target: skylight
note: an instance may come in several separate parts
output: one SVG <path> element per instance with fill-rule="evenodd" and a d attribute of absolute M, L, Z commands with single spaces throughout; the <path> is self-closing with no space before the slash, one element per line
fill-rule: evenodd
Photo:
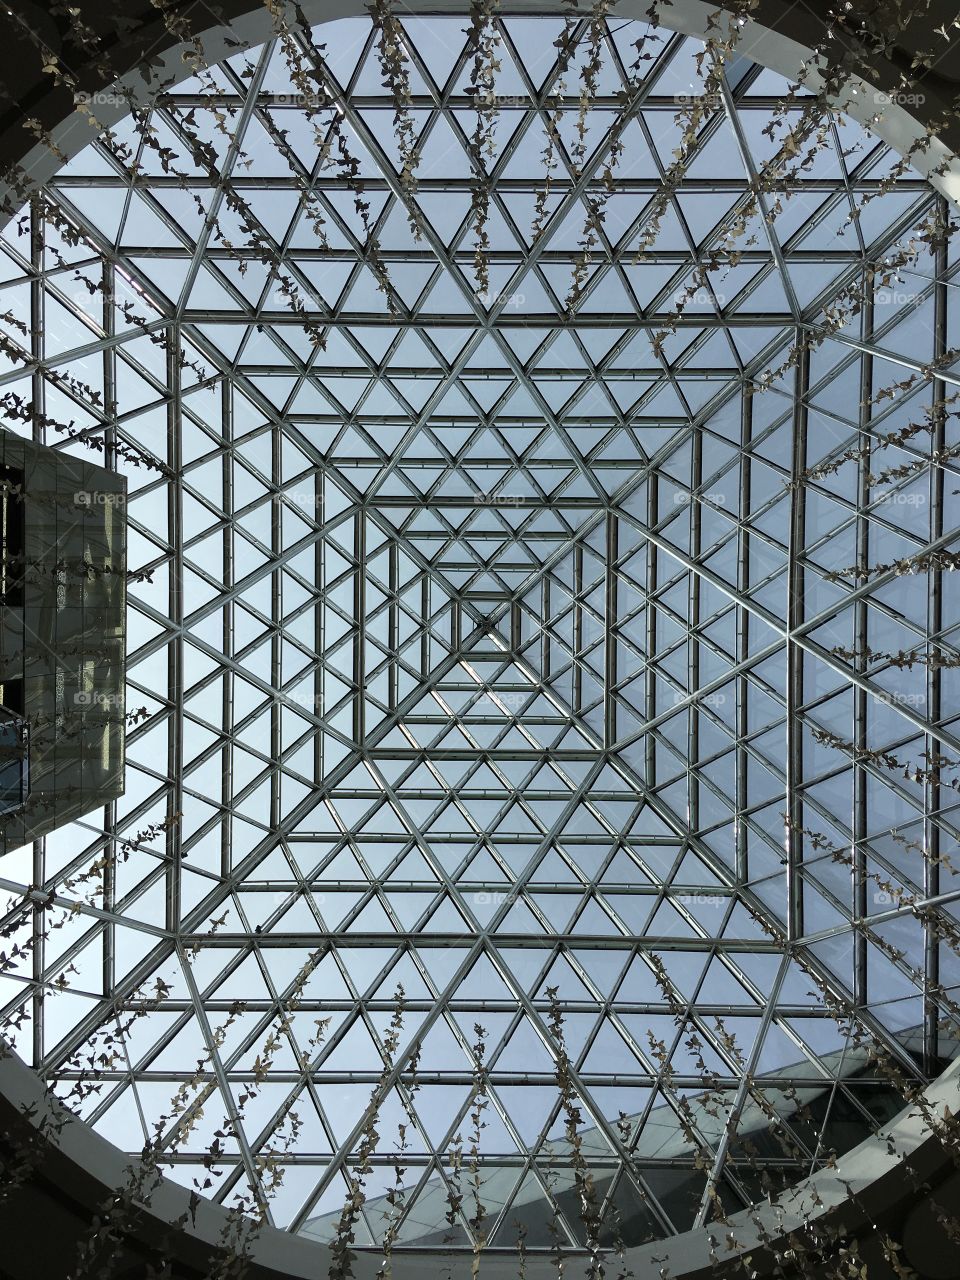
<path fill-rule="evenodd" d="M 479 1148 L 490 1243 L 514 1246 L 521 1222 L 531 1248 L 581 1244 L 546 991 L 556 988 L 587 1151 L 612 1239 L 615 1206 L 632 1242 L 684 1230 L 708 1216 L 710 1171 L 729 1210 L 764 1195 L 764 1176 L 793 1181 L 888 1115 L 893 1091 L 838 1023 L 815 981 L 851 997 L 904 1072 L 929 1077 L 952 1051 L 952 1025 L 937 1027 L 935 985 L 953 986 L 956 959 L 899 900 L 949 891 L 910 849 L 957 828 L 952 792 L 836 746 L 853 742 L 904 760 L 960 746 L 947 714 L 951 684 L 926 665 L 896 666 L 899 651 L 958 653 L 953 612 L 928 574 L 843 576 L 865 545 L 877 566 L 920 554 L 957 523 L 953 462 L 931 476 L 929 450 L 912 438 L 812 478 L 806 473 L 920 417 L 932 398 L 923 379 L 865 409 L 862 402 L 932 362 L 945 349 L 954 262 L 937 249 L 903 286 L 880 287 L 853 320 L 759 388 L 841 292 L 924 219 L 940 197 L 915 174 L 880 187 L 894 160 L 873 137 L 842 121 L 792 194 L 748 222 L 736 260 L 691 289 L 774 146 L 764 130 L 787 82 L 742 59 L 731 66 L 652 247 L 637 251 L 678 140 L 677 105 L 702 90 L 696 41 L 660 30 L 639 88 L 627 72 L 641 24 L 609 19 L 580 171 L 576 172 L 579 57 L 567 72 L 543 235 L 532 236 L 556 87 L 557 18 L 502 18 L 485 283 L 476 275 L 471 139 L 475 125 L 464 18 L 404 18 L 421 159 L 415 197 L 401 183 L 392 111 L 369 19 L 343 19 L 315 29 L 380 249 L 372 255 L 354 192 L 316 150 L 313 130 L 277 43 L 237 55 L 206 78 L 179 84 L 152 107 L 150 146 L 130 119 L 82 151 L 45 189 L 60 218 L 27 212 L 2 235 L 4 332 L 38 334 L 45 415 L 97 439 L 109 427 L 108 458 L 129 477 L 128 712 L 126 795 L 113 806 L 5 859 L 5 885 L 43 884 L 82 904 L 36 950 L 33 974 L 0 977 L 8 1012 L 27 999 L 17 1047 L 69 1099 L 90 1051 L 125 1024 L 124 1051 L 80 1110 L 110 1140 L 137 1151 L 200 1060 L 202 1118 L 170 1158 L 170 1177 L 202 1186 L 204 1153 L 223 1117 L 234 1123 L 205 1192 L 229 1202 L 294 1109 L 301 1123 L 268 1213 L 276 1225 L 330 1239 L 374 1084 L 388 1080 L 357 1245 L 382 1242 L 400 1124 L 407 1124 L 401 1245 L 470 1247 L 468 1213 L 447 1224 L 450 1142 L 468 1137 L 481 1025 L 489 1098 Z M 70 882 L 108 845 L 122 853 L 94 899 Z M 30 398 L 30 374 L 3 356 L 4 391 Z M 584 266 L 584 219 L 602 192 L 603 226 Z M 399 1044 L 383 1067 L 398 983 L 405 1003 Z M 292 995 L 266 1079 L 256 1062 Z M 709 1158 L 704 1172 L 682 1131 L 690 1116 Z M 624 145 L 610 192 L 600 177 L 618 137 Z M 762 1144 L 777 1115 L 794 1153 Z M 188 140 L 194 132 L 216 155 L 212 178 Z M 716 1082 L 720 1111 L 703 1103 L 704 1071 Z M 887 913 L 869 937 L 849 921 Z M 250 244 L 249 221 L 282 270 Z M 833 852 L 854 847 L 860 879 Z M 865 641 L 886 660 L 849 657 Z"/>

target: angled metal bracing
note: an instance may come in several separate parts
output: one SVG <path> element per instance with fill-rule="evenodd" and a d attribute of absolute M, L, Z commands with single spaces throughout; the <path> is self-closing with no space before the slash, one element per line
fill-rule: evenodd
<path fill-rule="evenodd" d="M 217 97 L 195 80 L 167 91 L 148 113 L 156 148 L 123 123 L 68 165 L 45 192 L 79 233 L 72 246 L 37 215 L 2 241 L 5 333 L 23 357 L 0 368 L 1 386 L 96 442 L 130 479 L 129 704 L 147 713 L 129 728 L 125 798 L 0 867 L 9 894 L 53 893 L 33 910 L 31 967 L 0 978 L 4 1006 L 30 1016 L 19 1046 L 64 1094 L 79 1084 L 98 1034 L 139 1013 L 81 1111 L 106 1136 L 137 1149 L 202 1057 L 202 1085 L 184 1103 L 190 1139 L 165 1135 L 170 1174 L 192 1186 L 220 1117 L 230 1130 L 212 1193 L 229 1202 L 298 1114 L 270 1220 L 322 1239 L 334 1230 L 372 1087 L 386 1084 L 358 1246 L 381 1240 L 398 1123 L 410 1139 L 399 1246 L 442 1246 L 451 1140 L 467 1131 L 476 1026 L 483 1025 L 490 1084 L 482 1160 L 489 1243 L 551 1247 L 538 1225 L 554 1217 L 566 1247 L 584 1245 L 556 1088 L 547 987 L 556 987 L 602 1213 L 631 1221 L 635 1240 L 681 1230 L 762 1194 L 749 1137 L 777 1114 L 792 1146 L 763 1156 L 765 1172 L 785 1181 L 829 1158 L 831 1147 L 869 1131 L 892 1105 L 886 1083 L 842 1034 L 813 983 L 852 1005 L 909 1079 L 934 1075 L 953 1043 L 952 960 L 928 914 L 954 907 L 956 710 L 949 670 L 960 650 L 937 556 L 957 545 L 949 292 L 955 263 L 938 247 L 833 333 L 827 309 L 935 207 L 931 188 L 914 176 L 884 185 L 890 156 L 872 137 L 839 122 L 792 194 L 761 201 L 734 260 L 717 249 L 773 151 L 764 130 L 786 82 L 744 63 L 723 84 L 649 250 L 636 252 L 678 145 L 677 105 L 703 85 L 692 40 L 655 32 L 641 77 L 631 71 L 640 24 L 611 22 L 578 156 L 581 52 L 565 74 L 555 60 L 559 18 L 501 19 L 495 155 L 481 167 L 462 19 L 403 20 L 420 165 L 415 193 L 404 184 L 369 20 L 331 22 L 314 72 L 338 105 L 314 116 L 326 140 L 342 131 L 363 187 L 352 192 L 314 131 L 273 43 L 216 69 Z M 475 189 L 489 184 L 489 292 L 474 275 Z M 549 127 L 559 111 L 559 142 L 542 233 L 532 236 Z M 384 1039 L 400 982 L 406 1002 L 403 1042 L 384 1080 Z M 798 338 L 814 340 L 787 375 L 758 391 Z M 75 886 L 94 859 L 112 852 L 89 900 Z M 317 951 L 316 965 L 290 1011 L 304 962 Z M 170 993 L 148 1013 L 145 1001 L 158 978 Z M 929 410 L 930 430 L 892 437 Z M 696 270 L 708 280 L 677 312 Z M 608 188 L 604 166 L 624 146 Z M 465 1217 L 455 1243 L 473 1247 Z"/>

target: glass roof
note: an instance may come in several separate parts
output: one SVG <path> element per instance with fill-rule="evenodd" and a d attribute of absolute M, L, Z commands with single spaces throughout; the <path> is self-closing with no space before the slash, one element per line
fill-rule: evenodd
<path fill-rule="evenodd" d="M 275 1148 L 285 1172 L 269 1220 L 322 1239 L 333 1234 L 373 1086 L 387 1083 L 357 1245 L 381 1242 L 405 1123 L 399 1245 L 467 1244 L 474 1225 L 446 1222 L 451 1141 L 470 1146 L 479 1032 L 488 1069 L 479 1152 L 487 1241 L 512 1245 L 523 1222 L 530 1247 L 582 1242 L 546 990 L 556 987 L 587 1153 L 609 1224 L 616 1209 L 632 1242 L 686 1229 L 712 1212 L 702 1155 L 728 1209 L 752 1203 L 779 1169 L 789 1181 L 860 1139 L 897 1104 L 854 1036 L 840 1030 L 817 984 L 850 997 L 908 1075 L 934 1075 L 952 1043 L 951 1014 L 937 1027 L 936 986 L 954 987 L 957 957 L 900 902 L 951 891 L 953 867 L 916 854 L 956 835 L 954 789 L 830 745 L 861 742 L 903 761 L 958 748 L 953 672 L 895 661 L 900 651 L 957 655 L 955 609 L 938 573 L 843 575 L 863 554 L 880 567 L 946 543 L 957 521 L 954 463 L 931 469 L 931 434 L 867 451 L 860 446 L 920 418 L 955 375 L 908 380 L 956 342 L 955 257 L 938 247 L 760 393 L 757 382 L 893 242 L 915 233 L 939 197 L 911 173 L 882 188 L 894 159 L 873 137 L 841 119 L 792 192 L 749 221 L 737 261 L 697 278 L 777 144 L 764 131 L 787 82 L 735 58 L 651 248 L 636 252 L 680 135 L 677 107 L 703 88 L 695 40 L 652 32 L 641 81 L 630 70 L 641 25 L 610 19 L 581 148 L 576 124 L 587 40 L 558 87 L 558 18 L 501 19 L 492 154 L 478 161 L 464 19 L 403 19 L 420 160 L 415 197 L 402 181 L 392 112 L 370 19 L 329 22 L 302 49 L 327 89 L 363 186 L 351 191 L 335 147 L 323 152 L 278 43 L 243 54 L 171 92 L 85 149 L 3 235 L 1 312 L 10 344 L 0 356 L 4 394 L 42 398 L 46 442 L 77 451 L 55 424 L 107 441 L 107 460 L 129 476 L 128 714 L 126 793 L 121 801 L 3 860 L 5 887 L 43 885 L 61 896 L 28 926 L 56 923 L 25 967 L 0 979 L 8 1012 L 23 1006 L 17 1047 L 111 1141 L 138 1151 L 178 1090 L 195 1127 L 168 1151 L 170 1176 L 229 1202 Z M 474 173 L 490 173 L 488 281 L 476 275 Z M 560 123 L 550 190 L 538 207 L 551 111 Z M 855 450 L 858 456 L 804 484 L 800 473 Z M 80 1088 L 86 1068 L 102 1052 L 98 1089 Z M 600 209 L 599 229 L 585 257 L 585 218 Z M 618 138 L 623 148 L 608 188 L 601 177 Z M 203 1154 L 223 1125 L 211 1179 Z M 404 1025 L 389 1041 L 400 983 Z M 850 918 L 887 913 L 867 933 Z"/>

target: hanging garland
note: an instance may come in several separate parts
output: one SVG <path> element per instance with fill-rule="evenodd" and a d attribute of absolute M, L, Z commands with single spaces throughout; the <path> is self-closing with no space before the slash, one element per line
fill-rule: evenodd
<path fill-rule="evenodd" d="M 394 1010 L 383 1047 L 383 1066 L 365 1113 L 355 1162 L 347 1178 L 348 1189 L 346 1199 L 330 1245 L 331 1263 L 327 1280 L 348 1280 L 353 1274 L 353 1265 L 357 1257 L 350 1247 L 355 1242 L 355 1229 L 361 1217 L 366 1200 L 366 1182 L 372 1168 L 372 1157 L 377 1147 L 380 1135 L 378 1129 L 380 1110 L 389 1090 L 394 1069 L 394 1061 L 400 1042 L 406 1008 L 404 988 L 398 983 L 393 1000 Z"/>
<path fill-rule="evenodd" d="M 575 0 L 564 0 L 564 28 L 553 44 L 558 51 L 554 73 L 553 105 L 545 126 L 547 141 L 541 155 L 543 171 L 543 183 L 536 196 L 533 221 L 528 235 L 531 245 L 535 243 L 544 232 L 548 211 L 547 206 L 551 194 L 554 175 L 559 166 L 559 153 L 562 146 L 560 127 L 563 118 L 564 102 L 566 90 L 566 74 L 577 49 L 578 18 Z"/>
<path fill-rule="evenodd" d="M 548 1029 L 551 1037 L 555 1064 L 555 1074 L 564 1126 L 564 1134 L 570 1150 L 570 1162 L 573 1175 L 579 1214 L 585 1230 L 589 1267 L 587 1274 L 590 1280 L 603 1280 L 604 1272 L 600 1242 L 600 1204 L 593 1174 L 583 1150 L 583 1136 L 581 1130 L 583 1119 L 575 1086 L 572 1077 L 572 1067 L 566 1045 L 563 1013 L 559 1000 L 557 986 L 546 987 L 549 1005 Z"/>
<path fill-rule="evenodd" d="M 390 91 L 393 103 L 393 124 L 400 160 L 399 181 L 406 205 L 409 225 L 414 239 L 419 242 L 422 238 L 422 227 L 414 211 L 413 202 L 418 186 L 416 174 L 420 161 L 416 130 L 411 108 L 412 98 L 409 73 L 409 60 L 405 45 L 405 33 L 393 12 L 391 0 L 373 0 L 371 11 L 382 75 L 382 86 Z"/>
<path fill-rule="evenodd" d="M 576 126 L 576 139 L 571 159 L 571 173 L 575 181 L 580 178 L 586 156 L 588 119 L 597 95 L 599 74 L 602 67 L 604 42 L 607 37 L 606 19 L 614 0 L 593 0 L 588 25 L 586 58 L 580 74 L 580 88 Z M 587 191 L 584 196 L 587 212 L 578 247 L 579 251 L 565 303 L 568 314 L 574 312 L 584 289 L 592 260 L 592 252 L 602 237 L 606 202 L 615 189 L 614 175 L 624 149 L 622 137 L 619 132 L 610 146 L 601 175 L 603 193 L 597 198 Z"/>
<path fill-rule="evenodd" d="M 392 1264 L 394 1246 L 398 1238 L 406 1203 L 405 1179 L 407 1172 L 405 1162 L 412 1145 L 409 1134 L 417 1132 L 419 1124 L 413 1109 L 414 1099 L 421 1086 L 417 1074 L 423 1045 L 417 1042 L 406 1065 L 407 1086 L 401 1092 L 406 1120 L 398 1122 L 398 1134 L 395 1146 L 397 1154 L 394 1166 L 394 1181 L 384 1194 L 388 1208 L 383 1215 L 385 1226 L 382 1242 L 382 1261 L 377 1273 L 377 1280 L 392 1280 L 393 1273 Z"/>
<path fill-rule="evenodd" d="M 491 304 L 489 269 L 490 241 L 488 227 L 491 182 L 487 170 L 488 163 L 496 158 L 495 133 L 499 110 L 495 84 L 502 65 L 498 56 L 500 38 L 496 23 L 500 0 L 470 0 L 470 23 L 467 33 L 467 48 L 473 52 L 470 82 L 465 92 L 475 101 L 476 123 L 470 146 L 470 154 L 475 176 L 472 187 L 471 206 L 474 223 L 474 268 L 478 295 L 488 308 Z"/>
<path fill-rule="evenodd" d="M 264 0 L 292 80 L 303 97 L 317 144 L 321 167 L 330 163 L 353 195 L 355 211 L 364 229 L 363 253 L 392 314 L 402 314 L 402 307 L 390 280 L 371 216 L 371 207 L 360 172 L 362 163 L 352 153 L 345 130 L 344 109 L 333 87 L 333 81 L 324 59 L 325 45 L 315 43 L 311 27 L 298 3 L 293 6 L 296 15 L 297 33 L 293 32 L 286 19 L 283 0 Z M 326 136 L 316 120 L 317 115 L 323 119 Z"/>

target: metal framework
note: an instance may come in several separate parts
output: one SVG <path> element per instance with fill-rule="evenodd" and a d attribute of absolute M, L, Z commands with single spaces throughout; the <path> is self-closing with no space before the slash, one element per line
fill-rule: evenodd
<path fill-rule="evenodd" d="M 928 214 L 938 196 L 916 177 L 881 191 L 890 153 L 848 122 L 775 215 L 765 206 L 740 256 L 675 317 L 672 309 L 771 152 L 763 130 L 785 84 L 746 62 L 731 71 L 652 250 L 635 250 L 677 143 L 676 106 L 700 84 L 693 41 L 662 33 L 640 88 L 626 74 L 639 24 L 610 20 L 582 171 L 572 161 L 579 93 L 573 70 L 558 89 L 554 18 L 503 19 L 495 159 L 489 163 L 492 295 L 479 295 L 472 267 L 473 112 L 462 19 L 405 20 L 421 169 L 414 201 L 401 184 L 373 31 L 366 18 L 328 23 L 319 77 L 336 95 L 398 309 L 379 292 L 352 193 L 319 156 L 278 47 L 242 54 L 214 71 L 218 95 L 192 80 L 162 97 L 148 114 L 153 146 L 128 122 L 83 151 L 44 192 L 80 234 L 69 244 L 37 204 L 4 234 L 1 312 L 22 360 L 4 362 L 0 383 L 107 446 L 108 462 L 129 472 L 130 603 L 127 707 L 148 711 L 128 732 L 127 794 L 104 813 L 5 860 L 2 887 L 52 893 L 35 912 L 33 970 L 0 978 L 7 1009 L 27 1008 L 33 1064 L 68 1095 L 98 1041 L 163 978 L 171 995 L 129 1030 L 123 1053 L 81 1110 L 103 1134 L 134 1150 L 206 1053 L 204 1116 L 171 1159 L 171 1175 L 192 1185 L 221 1116 L 232 1124 L 213 1194 L 229 1200 L 293 1105 L 303 1124 L 270 1220 L 322 1236 L 342 1199 L 399 981 L 408 1007 L 357 1243 L 374 1245 L 385 1230 L 377 1199 L 392 1183 L 395 1126 L 410 1117 L 404 1244 L 440 1239 L 449 1141 L 467 1126 L 475 1022 L 486 1027 L 491 1096 L 482 1151 L 494 1246 L 556 1212 L 566 1244 L 583 1243 L 565 1165 L 545 989 L 557 985 L 606 1221 L 616 1209 L 639 1240 L 706 1219 L 714 1185 L 728 1208 L 750 1203 L 765 1189 L 748 1141 L 774 1108 L 794 1149 L 761 1151 L 766 1169 L 795 1177 L 885 1118 L 890 1092 L 841 1034 L 810 977 L 859 1006 L 864 1022 L 911 1075 L 935 1075 L 954 1038 L 938 994 L 953 987 L 956 958 L 908 902 L 955 913 L 954 868 L 913 851 L 949 849 L 958 829 L 948 766 L 924 781 L 819 743 L 815 730 L 922 765 L 924 753 L 960 755 L 952 671 L 921 663 L 905 670 L 862 651 L 960 654 L 940 571 L 835 583 L 825 575 L 855 562 L 883 564 L 956 544 L 955 487 L 952 415 L 894 449 L 882 442 L 959 381 L 945 366 L 896 397 L 870 398 L 955 347 L 954 260 L 940 249 L 760 395 L 754 380 L 822 322 L 825 307 Z M 625 145 L 585 289 L 573 309 L 565 304 L 585 217 L 616 139 Z M 237 192 L 327 337 L 317 348 L 223 199 Z M 45 937 L 47 916 L 76 901 L 64 884 L 100 854 L 165 821 L 168 829 L 110 863 L 99 892 Z M 680 1103 L 703 1088 L 701 1054 L 732 1123 L 693 1110 L 711 1173 L 681 1138 Z M 283 1048 L 264 1084 L 254 1064 L 310 950 L 326 952 L 280 1032 Z M 544 233 L 529 241 L 548 121 L 562 104 L 561 144 Z M 856 448 L 860 455 L 818 483 L 797 483 L 805 469 Z M 304 208 L 304 187 L 326 222 L 328 247 L 319 247 Z M 852 867 L 811 842 L 805 828 L 851 851 Z M 192 129 L 217 153 L 208 171 L 189 149 Z M 156 458 L 161 470 L 130 466 L 120 442 Z M 655 979 L 653 954 L 668 972 L 678 1016 Z M 322 1047 L 310 1046 L 318 1016 L 332 1019 Z"/>

